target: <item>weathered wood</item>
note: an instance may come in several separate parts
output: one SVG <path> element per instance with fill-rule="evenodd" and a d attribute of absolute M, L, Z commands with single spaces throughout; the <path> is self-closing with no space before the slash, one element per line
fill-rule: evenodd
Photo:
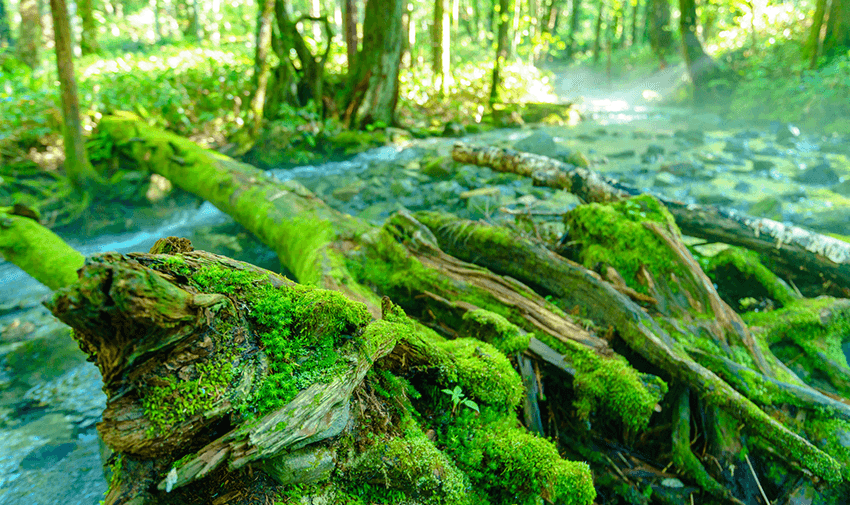
<path fill-rule="evenodd" d="M 819 292 L 825 284 L 833 283 L 837 289 L 836 296 L 850 296 L 850 244 L 842 241 L 794 226 L 788 226 L 770 219 L 749 217 L 734 211 L 683 203 L 655 195 L 668 208 L 682 232 L 687 235 L 744 247 L 765 255 L 775 260 L 791 280 L 801 284 L 817 283 Z M 637 195 L 641 192 L 591 170 L 576 167 L 542 156 L 493 147 L 478 147 L 458 142 L 453 149 L 452 156 L 456 161 L 490 167 L 498 171 L 514 173 L 532 178 L 536 185 L 564 189 L 589 202 L 610 202 Z"/>

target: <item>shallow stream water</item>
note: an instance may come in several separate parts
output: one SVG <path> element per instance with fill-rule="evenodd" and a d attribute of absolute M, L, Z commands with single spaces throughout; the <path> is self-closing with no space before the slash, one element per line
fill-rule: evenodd
<path fill-rule="evenodd" d="M 685 201 L 727 206 L 781 220 L 807 225 L 820 231 L 850 235 L 850 145 L 847 137 L 801 133 L 790 125 L 776 124 L 756 129 L 685 109 L 665 109 L 635 102 L 637 95 L 624 92 L 614 98 L 587 99 L 584 105 L 586 121 L 577 126 L 551 126 L 495 131 L 468 137 L 466 141 L 526 149 L 566 160 L 577 150 L 591 160 L 597 170 L 636 187 Z M 40 303 L 51 292 L 9 263 L 0 264 L 0 505 L 96 504 L 106 489 L 95 426 L 105 403 L 98 372 L 69 339 L 68 328 L 54 319 Z M 576 198 L 561 191 L 535 187 L 527 179 L 466 165 L 451 170 L 422 161 L 449 155 L 454 139 L 432 139 L 374 149 L 345 161 L 270 171 L 280 179 L 297 179 L 336 208 L 378 224 L 399 208 L 444 210 L 472 219 L 513 220 L 511 212 L 527 212 L 557 233 L 561 214 L 579 203 Z M 146 252 L 159 237 L 174 235 L 188 237 L 198 247 L 277 270 L 276 255 L 209 203 L 198 207 L 178 210 L 157 225 L 120 235 L 105 235 L 83 243 L 67 239 L 86 256 L 108 251 Z"/>

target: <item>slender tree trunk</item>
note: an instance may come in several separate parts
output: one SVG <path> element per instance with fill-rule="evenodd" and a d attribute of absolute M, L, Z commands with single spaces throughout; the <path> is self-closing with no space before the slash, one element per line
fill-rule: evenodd
<path fill-rule="evenodd" d="M 600 58 L 601 48 L 601 43 L 603 20 L 605 12 L 605 4 L 604 0 L 600 0 L 599 3 L 594 35 L 593 52 L 592 59 L 594 63 L 598 63 Z"/>
<path fill-rule="evenodd" d="M 251 136 L 252 140 L 257 139 L 262 128 L 263 122 L 263 114 L 267 89 L 270 73 L 270 65 L 269 56 L 271 51 L 272 25 L 274 18 L 274 0 L 260 0 L 258 7 L 258 15 L 256 39 L 256 50 L 252 88 L 253 93 L 250 104 L 250 110 L 252 115 Z"/>
<path fill-rule="evenodd" d="M 357 22 L 358 16 L 356 2 L 355 0 L 344 0 L 344 35 L 346 43 L 348 67 L 349 73 L 353 69 L 358 49 Z"/>
<path fill-rule="evenodd" d="M 500 101 L 500 91 L 501 81 L 500 70 L 508 58 L 509 47 L 508 32 L 511 21 L 510 17 L 511 9 L 510 0 L 499 0 L 499 10 L 497 44 L 496 59 L 492 76 L 492 83 L 489 101 L 491 106 Z"/>
<path fill-rule="evenodd" d="M 19 4 L 19 10 L 21 18 L 17 48 L 17 52 L 18 56 L 25 64 L 34 69 L 40 65 L 40 54 L 42 43 L 42 22 L 39 10 L 38 0 L 21 0 Z"/>
<path fill-rule="evenodd" d="M 356 67 L 349 82 L 347 106 L 345 117 L 347 124 L 361 127 L 378 122 L 388 125 L 394 124 L 399 88 L 398 78 L 402 46 L 402 17 L 405 2 L 401 0 L 367 0 L 365 9 L 363 46 L 357 57 Z"/>
<path fill-rule="evenodd" d="M 78 0 L 78 7 L 82 26 L 80 44 L 82 55 L 94 54 L 99 51 L 99 45 L 97 39 L 97 35 L 98 29 L 96 21 L 93 14 L 92 5 L 92 0 Z"/>
<path fill-rule="evenodd" d="M 435 74 L 439 76 L 440 82 L 439 89 L 441 94 L 445 97 L 448 93 L 451 80 L 450 53 L 450 43 L 451 39 L 450 24 L 449 0 L 435 0 L 434 7 L 434 19 L 432 39 L 433 59 L 433 69 Z"/>
<path fill-rule="evenodd" d="M 190 7 L 191 11 L 190 15 L 189 32 L 199 44 L 203 39 L 203 32 L 200 19 L 201 15 L 201 8 L 199 4 L 202 0 L 190 0 Z"/>
<path fill-rule="evenodd" d="M 823 46 L 823 54 L 831 57 L 846 52 L 850 47 L 850 0 L 831 0 Z"/>
<path fill-rule="evenodd" d="M 637 45 L 637 38 L 639 10 L 640 0 L 632 0 L 633 4 L 632 17 L 631 34 L 630 41 L 629 45 Z"/>
<path fill-rule="evenodd" d="M 813 21 L 806 45 L 804 49 L 804 59 L 809 59 L 809 69 L 815 69 L 817 65 L 817 60 L 820 53 L 821 41 L 821 34 L 823 27 L 823 23 L 827 4 L 827 0 L 817 0 L 816 9 L 814 14 Z"/>
<path fill-rule="evenodd" d="M 511 42 L 508 55 L 509 58 L 514 58 L 517 53 L 517 48 L 521 40 L 522 33 L 519 29 L 521 16 L 521 10 L 522 0 L 513 0 L 513 9 L 512 24 L 511 28 L 513 36 L 510 38 Z"/>
<path fill-rule="evenodd" d="M 452 0 L 451 21 L 452 30 L 456 33 L 459 31 L 460 5 L 460 0 Z"/>
<path fill-rule="evenodd" d="M 69 178 L 77 187 L 84 188 L 96 179 L 96 175 L 89 161 L 85 148 L 80 117 L 76 82 L 73 66 L 69 20 L 65 0 L 51 0 L 50 3 L 53 22 L 58 73 L 60 84 L 64 125 L 63 129 L 66 159 L 65 164 L 65 170 Z"/>
<path fill-rule="evenodd" d="M 683 54 L 694 89 L 694 97 L 697 102 L 706 102 L 709 98 L 709 91 L 707 87 L 708 82 L 718 75 L 719 70 L 716 64 L 710 56 L 706 54 L 696 34 L 696 11 L 695 0 L 679 0 L 680 12 L 680 27 L 683 44 Z"/>
<path fill-rule="evenodd" d="M 581 0 L 572 0 L 572 10 L 570 20 L 570 25 L 567 44 L 567 57 L 570 58 L 575 54 L 575 50 L 576 36 L 578 31 L 580 20 L 582 3 L 581 5 Z"/>
<path fill-rule="evenodd" d="M 671 42 L 671 35 L 668 26 L 670 19 L 670 6 L 667 0 L 648 0 L 648 11 L 649 34 L 650 45 L 658 58 L 662 68 L 667 67 L 666 54 L 670 48 Z M 652 16 L 649 16 L 650 11 Z"/>
<path fill-rule="evenodd" d="M 0 0 L 0 49 L 10 46 L 12 43 L 11 33 L 8 21 L 8 16 L 7 11 L 5 5 L 5 0 Z"/>

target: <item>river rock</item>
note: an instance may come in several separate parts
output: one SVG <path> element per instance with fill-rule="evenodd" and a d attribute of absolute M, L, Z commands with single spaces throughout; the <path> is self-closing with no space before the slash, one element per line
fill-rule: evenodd
<path fill-rule="evenodd" d="M 537 130 L 528 136 L 518 141 L 514 144 L 514 148 L 517 150 L 554 158 L 559 154 L 560 148 L 552 136 L 541 130 Z"/>
<path fill-rule="evenodd" d="M 824 160 L 816 165 L 806 169 L 794 177 L 795 180 L 808 184 L 823 185 L 840 183 L 840 179 L 839 177 L 828 161 Z"/>

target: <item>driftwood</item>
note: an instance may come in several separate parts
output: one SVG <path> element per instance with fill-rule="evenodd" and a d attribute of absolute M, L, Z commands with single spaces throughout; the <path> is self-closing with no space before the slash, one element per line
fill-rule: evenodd
<path fill-rule="evenodd" d="M 835 360 L 835 337 L 821 348 L 793 338 L 782 324 L 801 320 L 789 315 L 786 322 L 763 321 L 753 330 L 719 295 L 685 246 L 672 216 L 655 198 L 642 197 L 581 206 L 569 215 L 572 247 L 559 254 L 511 229 L 466 221 L 435 213 L 398 213 L 377 229 L 335 212 L 295 183 L 281 184 L 252 169 L 124 117 L 105 119 L 101 127 L 113 135 L 118 152 L 217 205 L 278 251 L 283 266 L 303 281 L 340 291 L 365 303 L 373 317 L 391 312 L 390 322 L 414 329 L 397 335 L 394 349 L 373 365 L 380 379 L 367 378 L 355 389 L 342 388 L 340 397 L 350 394 L 353 425 L 345 433 L 371 432 L 387 445 L 357 444 L 346 450 L 333 435 L 301 458 L 324 470 L 335 453 L 338 470 L 318 476 L 345 491 L 354 482 L 402 491 L 396 502 L 421 503 L 435 498 L 457 504 L 483 495 L 494 504 L 537 499 L 590 504 L 589 476 L 582 467 L 558 460 L 543 473 L 524 473 L 523 464 L 553 449 L 508 423 L 476 425 L 497 410 L 521 405 L 526 428 L 554 438 L 568 458 L 591 462 L 598 492 L 620 494 L 630 501 L 650 487 L 654 496 L 671 504 L 689 501 L 702 491 L 725 503 L 756 502 L 763 487 L 772 501 L 795 492 L 839 496 L 848 489 L 847 457 L 833 433 L 849 428 L 840 361 L 829 382 L 807 380 L 821 372 L 800 376 L 820 353 Z M 249 482 L 233 473 L 243 464 L 282 485 L 311 481 L 293 468 L 298 457 L 280 451 L 292 441 L 269 441 L 268 423 L 238 425 L 238 415 L 228 430 L 184 448 L 187 458 L 166 463 L 149 483 L 163 489 L 207 476 Z M 809 331 L 835 332 L 848 319 L 843 301 L 818 300 Z M 241 307 L 232 294 L 192 293 L 176 306 L 193 309 L 194 322 L 210 307 Z M 408 468 L 395 451 L 432 454 L 433 466 Z M 422 396 L 373 394 L 402 378 Z M 778 345 L 803 349 L 791 368 L 775 355 Z M 420 323 L 412 324 L 385 301 L 383 312 L 375 292 L 387 296 Z M 501 477 L 496 484 L 473 477 L 485 462 Z M 803 310 L 811 301 L 789 299 L 784 311 Z M 464 397 L 483 407 L 480 418 L 459 402 Z M 600 189 L 580 178 L 571 187 L 594 193 Z M 158 332 L 168 340 L 187 318 Z M 453 404 L 447 393 L 455 382 L 463 389 Z M 468 486 L 461 492 L 448 483 L 456 476 Z M 312 488 L 303 495 L 328 497 L 327 490 Z M 278 423 L 288 405 L 267 414 Z M 456 445 L 460 439 L 477 445 L 474 451 Z M 414 426 L 413 435 L 398 433 L 399 426 Z M 511 356 L 520 374 L 507 367 L 505 356 Z M 814 489 L 818 480 L 830 483 L 830 489 Z M 77 322 L 86 332 L 100 325 Z M 442 475 L 440 483 L 424 476 Z M 416 423 L 405 421 L 414 410 Z"/>
<path fill-rule="evenodd" d="M 668 209 L 683 233 L 710 241 L 740 246 L 762 254 L 776 262 L 780 275 L 795 283 L 803 289 L 811 286 L 810 293 L 827 292 L 835 296 L 850 297 L 850 244 L 842 241 L 794 226 L 788 226 L 766 218 L 754 218 L 729 210 L 683 203 L 655 195 Z M 587 202 L 611 202 L 638 195 L 640 191 L 588 169 L 576 167 L 544 156 L 487 146 L 481 147 L 458 143 L 451 154 L 457 162 L 486 166 L 498 171 L 514 173 L 532 178 L 536 185 L 565 189 Z"/>

